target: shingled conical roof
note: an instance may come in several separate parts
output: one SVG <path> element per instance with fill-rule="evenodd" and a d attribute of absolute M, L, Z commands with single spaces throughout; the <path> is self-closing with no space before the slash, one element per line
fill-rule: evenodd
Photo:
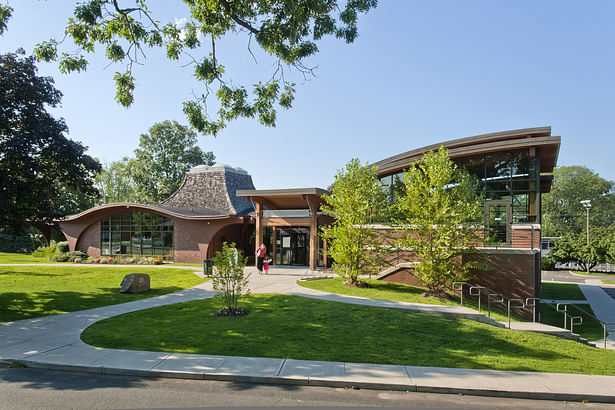
<path fill-rule="evenodd" d="M 194 209 L 204 209 L 215 211 L 221 215 L 243 215 L 253 211 L 253 205 L 244 198 L 236 196 L 236 190 L 255 189 L 251 177 L 244 169 L 223 164 L 217 164 L 212 166 L 202 165 L 194 167 L 187 172 L 183 182 L 179 189 L 159 205 L 163 207 Z"/>

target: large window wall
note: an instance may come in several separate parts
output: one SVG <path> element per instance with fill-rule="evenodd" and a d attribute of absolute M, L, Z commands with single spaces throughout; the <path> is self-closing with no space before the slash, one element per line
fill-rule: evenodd
<path fill-rule="evenodd" d="M 509 200 L 512 208 L 512 223 L 539 222 L 539 207 L 537 203 L 539 196 L 539 166 L 537 158 L 530 156 L 529 148 L 512 151 L 497 152 L 453 159 L 457 165 L 464 168 L 478 179 L 481 191 L 486 201 L 494 201 Z M 397 193 L 403 189 L 403 172 L 380 177 L 382 188 L 394 202 Z"/>
<path fill-rule="evenodd" d="M 139 257 L 144 256 L 156 256 L 160 255 L 168 259 L 173 259 L 173 220 L 160 215 L 144 212 L 127 212 L 112 216 L 101 221 L 101 255 L 123 255 Z"/>

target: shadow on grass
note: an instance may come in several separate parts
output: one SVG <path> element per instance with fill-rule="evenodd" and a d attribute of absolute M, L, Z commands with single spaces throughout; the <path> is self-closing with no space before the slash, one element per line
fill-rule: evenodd
<path fill-rule="evenodd" d="M 134 294 L 125 294 L 119 293 L 119 288 L 98 288 L 89 293 L 70 291 L 48 291 L 27 293 L 23 292 L 8 292 L 0 294 L 0 322 L 7 322 L 78 311 L 144 299 L 163 295 L 183 290 L 183 287 L 173 286 L 151 289 L 145 292 Z"/>
<path fill-rule="evenodd" d="M 590 355 L 613 353 L 584 350 L 590 348 L 549 336 L 502 329 L 467 320 L 458 320 L 413 312 L 346 304 L 285 295 L 254 295 L 243 299 L 241 305 L 252 311 L 249 316 L 232 318 L 217 318 L 214 314 L 218 307 L 212 300 L 200 300 L 136 312 L 101 321 L 84 331 L 82 341 L 96 346 L 125 349 L 236 356 L 423 366 L 506 370 L 614 374 L 615 367 L 606 356 L 601 356 L 601 366 L 608 366 L 608 370 L 595 370 Z"/>

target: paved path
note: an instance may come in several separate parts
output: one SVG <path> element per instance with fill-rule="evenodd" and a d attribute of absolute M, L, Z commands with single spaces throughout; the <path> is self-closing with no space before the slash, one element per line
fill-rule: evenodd
<path fill-rule="evenodd" d="M 352 386 L 377 389 L 459 393 L 483 395 L 578 401 L 583 400 L 615 402 L 615 376 L 569 375 L 543 373 L 442 368 L 296 360 L 280 358 L 259 358 L 180 354 L 95 348 L 80 341 L 80 334 L 85 328 L 102 319 L 133 311 L 185 301 L 213 297 L 210 281 L 193 288 L 168 295 L 111 306 L 47 317 L 0 324 L 0 360 L 8 361 L 19 360 L 31 367 L 72 370 L 111 374 L 124 374 L 144 376 L 227 380 L 343 387 Z M 445 315 L 477 319 L 476 312 L 466 308 L 450 306 L 438 306 L 375 300 L 330 294 L 300 287 L 296 283 L 297 279 L 316 276 L 303 269 L 272 269 L 269 276 L 253 273 L 250 279 L 250 287 L 253 293 L 283 293 L 350 303 L 409 309 Z"/>

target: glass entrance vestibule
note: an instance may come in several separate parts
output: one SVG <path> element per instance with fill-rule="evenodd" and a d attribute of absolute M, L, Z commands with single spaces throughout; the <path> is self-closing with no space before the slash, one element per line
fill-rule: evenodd
<path fill-rule="evenodd" d="M 309 241 L 310 228 L 299 226 L 266 226 L 263 231 L 263 241 L 267 247 L 269 256 L 275 265 L 309 266 L 309 261 L 310 239 Z M 318 266 L 324 266 L 323 253 L 323 241 L 319 237 L 319 251 Z"/>

